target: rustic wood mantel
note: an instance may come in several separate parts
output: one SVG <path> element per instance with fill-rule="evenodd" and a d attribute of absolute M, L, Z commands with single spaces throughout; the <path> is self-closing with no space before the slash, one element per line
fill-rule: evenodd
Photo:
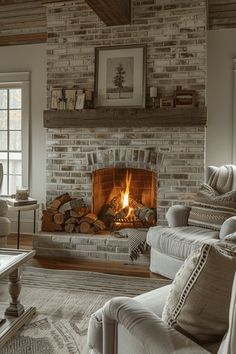
<path fill-rule="evenodd" d="M 193 107 L 189 108 L 185 107 L 186 108 L 176 108 L 138 109 L 86 109 L 81 111 L 73 110 L 75 111 L 63 110 L 48 110 L 44 111 L 44 128 L 84 128 L 107 127 L 145 127 L 168 126 L 206 126 L 207 122 L 207 111 L 206 107 Z"/>

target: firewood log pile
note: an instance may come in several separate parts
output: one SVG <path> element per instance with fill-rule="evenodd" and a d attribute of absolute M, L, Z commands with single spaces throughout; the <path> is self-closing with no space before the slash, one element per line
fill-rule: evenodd
<path fill-rule="evenodd" d="M 99 219 L 103 221 L 107 228 L 115 228 L 115 223 L 124 223 L 124 224 L 130 223 L 137 224 L 137 221 L 140 221 L 139 226 L 150 226 L 155 224 L 156 215 L 154 209 L 145 206 L 140 202 L 138 202 L 130 196 L 129 201 L 129 206 L 122 207 L 121 198 L 120 194 L 119 194 L 112 198 L 110 202 L 105 204 L 102 209 L 99 215 Z M 128 225 L 124 225 L 125 228 Z"/>
<path fill-rule="evenodd" d="M 68 193 L 64 194 L 56 198 L 48 205 L 47 209 L 43 211 L 42 220 L 42 231 L 53 232 L 58 231 L 62 231 L 70 233 L 75 232 L 80 233 L 91 234 L 96 233 L 105 229 L 106 227 L 103 221 L 98 219 L 97 215 L 91 213 L 89 209 L 85 203 L 83 199 L 72 198 Z"/>

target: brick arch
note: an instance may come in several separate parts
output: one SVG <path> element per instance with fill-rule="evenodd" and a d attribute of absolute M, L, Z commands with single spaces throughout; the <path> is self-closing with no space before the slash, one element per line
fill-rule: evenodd
<path fill-rule="evenodd" d="M 89 170 L 92 171 L 99 169 L 111 167 L 124 168 L 137 168 L 158 172 L 162 164 L 163 160 L 163 153 L 158 152 L 156 148 L 126 148 L 128 147 L 122 148 L 99 149 L 91 153 L 87 153 L 87 155 Z"/>

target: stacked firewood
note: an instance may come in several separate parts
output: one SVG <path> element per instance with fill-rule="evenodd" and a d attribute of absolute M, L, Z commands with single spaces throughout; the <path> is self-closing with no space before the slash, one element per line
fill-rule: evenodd
<path fill-rule="evenodd" d="M 98 219 L 97 215 L 91 213 L 89 209 L 83 199 L 72 198 L 68 193 L 66 193 L 56 198 L 48 205 L 47 209 L 43 211 L 42 220 L 42 231 L 54 232 L 57 231 L 64 231 L 70 233 L 74 232 L 87 234 L 94 233 L 104 230 L 106 227 L 102 221 Z"/>

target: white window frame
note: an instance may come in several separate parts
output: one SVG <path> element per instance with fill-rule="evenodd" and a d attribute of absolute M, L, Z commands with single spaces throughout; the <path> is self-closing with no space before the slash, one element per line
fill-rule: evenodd
<path fill-rule="evenodd" d="M 30 72 L 18 72 L 16 73 L 0 73 L 0 88 L 12 88 L 17 87 L 22 89 L 22 186 L 28 187 L 30 191 L 30 171 L 29 167 L 30 151 Z"/>

